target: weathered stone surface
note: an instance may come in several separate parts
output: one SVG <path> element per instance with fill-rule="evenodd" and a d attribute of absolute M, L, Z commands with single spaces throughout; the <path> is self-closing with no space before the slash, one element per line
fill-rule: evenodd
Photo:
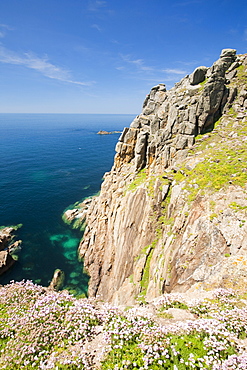
<path fill-rule="evenodd" d="M 140 132 L 137 137 L 137 140 L 135 148 L 135 167 L 136 171 L 138 171 L 144 167 L 146 162 L 146 158 L 147 140 L 147 133 Z"/>
<path fill-rule="evenodd" d="M 231 49 L 229 48 L 227 49 L 223 49 L 220 55 L 220 58 L 229 58 L 231 61 L 233 57 L 235 59 L 236 54 L 236 50 L 235 49 Z"/>
<path fill-rule="evenodd" d="M 1 268 L 7 264 L 7 262 L 8 252 L 6 251 L 0 251 L 0 268 Z"/>
<path fill-rule="evenodd" d="M 204 81 L 206 77 L 207 67 L 203 66 L 199 67 L 197 67 L 193 73 L 189 76 L 190 84 L 192 85 L 196 85 Z"/>
<path fill-rule="evenodd" d="M 225 73 L 232 64 L 236 59 L 236 50 L 232 49 L 223 49 L 221 53 L 220 58 L 214 63 L 212 67 L 208 70 L 207 75 L 208 76 L 210 77 L 211 75 L 216 74 L 223 77 Z"/>

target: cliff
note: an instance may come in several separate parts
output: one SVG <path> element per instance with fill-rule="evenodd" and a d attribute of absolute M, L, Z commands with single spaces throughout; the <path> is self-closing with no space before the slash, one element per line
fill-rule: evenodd
<path fill-rule="evenodd" d="M 170 90 L 166 91 L 165 84 L 160 84 L 151 89 L 144 102 L 142 113 L 136 117 L 129 127 L 124 129 L 116 147 L 116 154 L 112 170 L 105 174 L 100 194 L 91 201 L 86 218 L 87 227 L 79 247 L 79 256 L 84 259 L 85 270 L 90 274 L 89 296 L 99 295 L 105 300 L 120 304 L 131 304 L 137 299 L 150 300 L 165 292 L 181 292 L 202 287 L 228 287 L 245 285 L 247 278 L 247 226 L 245 222 L 247 205 L 246 186 L 247 178 L 246 153 L 247 135 L 246 118 L 247 96 L 247 55 L 236 55 L 236 50 L 224 49 L 219 58 L 210 68 L 198 67 L 192 74 L 185 77 Z"/>

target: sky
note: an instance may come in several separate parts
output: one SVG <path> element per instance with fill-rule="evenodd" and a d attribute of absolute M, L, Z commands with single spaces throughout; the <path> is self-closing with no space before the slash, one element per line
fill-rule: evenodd
<path fill-rule="evenodd" d="M 163 82 L 168 89 L 200 65 L 211 66 L 218 58 L 223 48 L 235 48 L 238 54 L 247 53 L 247 0 L 160 0 L 0 0 L 0 113 L 99 113 L 140 114 L 145 97 L 153 86 Z"/>

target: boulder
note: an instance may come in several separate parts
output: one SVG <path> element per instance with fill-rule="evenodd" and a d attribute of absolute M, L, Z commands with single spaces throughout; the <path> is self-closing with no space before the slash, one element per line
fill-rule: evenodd
<path fill-rule="evenodd" d="M 189 76 L 189 80 L 191 85 L 196 85 L 204 81 L 205 79 L 208 68 L 204 66 L 199 66 L 201 67 L 196 68 L 193 73 Z"/>
<path fill-rule="evenodd" d="M 220 58 L 232 58 L 230 59 L 234 58 L 235 60 L 236 55 L 236 51 L 237 50 L 233 49 L 227 48 L 229 49 L 224 49 L 221 51 Z"/>

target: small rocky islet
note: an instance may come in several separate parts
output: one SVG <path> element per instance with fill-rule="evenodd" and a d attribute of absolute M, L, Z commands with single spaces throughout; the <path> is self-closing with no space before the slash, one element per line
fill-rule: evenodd
<path fill-rule="evenodd" d="M 119 131 L 109 131 L 101 130 L 96 133 L 99 135 L 107 135 L 116 134 L 120 134 L 123 132 Z"/>
<path fill-rule="evenodd" d="M 65 290 L 57 291 L 56 277 L 63 278 L 61 271 L 55 271 L 53 283 L 49 288 L 36 285 L 29 281 L 10 284 L 0 288 L 1 299 L 0 322 L 0 364 L 3 369 L 119 369 L 161 369 L 182 370 L 197 369 L 230 370 L 247 368 L 247 298 L 246 294 L 247 274 L 247 226 L 246 222 L 247 202 L 247 54 L 237 55 L 235 49 L 223 49 L 219 59 L 210 67 L 201 66 L 184 78 L 168 91 L 163 83 L 151 89 L 144 102 L 142 113 L 135 118 L 130 127 L 124 129 L 117 143 L 113 167 L 104 177 L 100 194 L 84 201 L 65 211 L 63 219 L 73 227 L 80 228 L 84 234 L 79 247 L 79 255 L 90 278 L 87 298 L 75 297 Z"/>

